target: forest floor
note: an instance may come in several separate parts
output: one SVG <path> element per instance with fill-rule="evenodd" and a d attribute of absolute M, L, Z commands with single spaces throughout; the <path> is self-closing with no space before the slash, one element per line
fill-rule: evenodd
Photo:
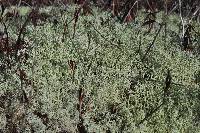
<path fill-rule="evenodd" d="M 116 18 L 111 18 L 111 13 L 102 11 L 97 8 L 92 8 L 92 15 L 82 15 L 81 11 L 79 16 L 73 15 L 76 9 L 75 5 L 67 8 L 65 10 L 57 7 L 48 7 L 37 10 L 27 17 L 31 9 L 24 7 L 18 8 L 18 17 L 11 17 L 7 16 L 5 23 L 1 23 L 1 30 L 5 32 L 7 27 L 8 39 L 5 34 L 0 36 L 1 41 L 0 62 L 0 130 L 3 132 L 38 133 L 42 132 L 51 133 L 77 132 L 84 133 L 112 133 L 116 132 L 133 133 L 139 133 L 143 132 L 154 133 L 156 132 L 161 133 L 178 132 L 187 133 L 200 131 L 200 85 L 200 63 L 199 59 L 200 41 L 199 33 L 200 31 L 199 24 L 192 22 L 194 29 L 190 32 L 192 42 L 191 49 L 183 50 L 180 38 L 180 19 L 178 15 L 172 14 L 166 17 L 163 12 L 159 12 L 156 16 L 156 21 L 153 25 L 152 29 L 147 25 L 144 24 L 145 15 L 142 10 L 133 22 L 125 23 L 120 23 Z"/>

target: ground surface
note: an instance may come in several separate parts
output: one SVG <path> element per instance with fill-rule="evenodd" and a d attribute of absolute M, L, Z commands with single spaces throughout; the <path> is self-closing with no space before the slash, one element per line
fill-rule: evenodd
<path fill-rule="evenodd" d="M 10 69 L 6 69 L 0 75 L 2 80 L 0 86 L 1 101 L 0 105 L 0 129 L 5 132 L 13 131 L 24 132 L 43 132 L 52 133 L 64 131 L 73 132 L 83 131 L 100 133 L 109 132 L 139 132 L 157 133 L 172 132 L 184 132 L 182 133 L 197 132 L 200 130 L 199 122 L 200 94 L 200 73 L 198 49 L 194 52 L 183 51 L 178 38 L 179 32 L 179 18 L 175 15 L 171 15 L 166 20 L 168 25 L 165 31 L 159 24 L 155 24 L 153 29 L 148 33 L 148 26 L 142 26 L 143 21 L 145 16 L 141 13 L 134 22 L 126 24 L 121 24 L 117 20 L 109 18 L 111 14 L 105 12 L 101 12 L 100 9 L 93 9 L 93 15 L 83 16 L 79 17 L 74 30 L 74 21 L 73 19 L 75 7 L 69 7 L 62 16 L 58 13 L 58 9 L 50 8 L 41 9 L 42 12 L 51 12 L 53 15 L 45 23 L 41 21 L 41 25 L 35 26 L 30 22 L 26 28 L 26 33 L 24 39 L 27 43 L 27 49 L 29 56 L 28 60 L 24 63 L 18 62 Z M 24 8 L 20 10 L 24 17 L 9 21 L 10 25 L 8 29 L 11 38 L 16 39 L 19 32 L 17 29 L 17 21 L 24 23 L 26 14 L 30 10 Z M 193 32 L 194 46 L 198 48 L 199 39 L 197 34 Z M 163 20 L 163 13 L 157 14 L 157 21 L 161 23 Z M 27 77 L 20 77 L 20 70 L 25 72 Z M 1 64 L 5 57 L 1 56 Z M 198 25 L 194 30 L 199 31 Z M 30 80 L 30 84 L 26 83 Z"/>

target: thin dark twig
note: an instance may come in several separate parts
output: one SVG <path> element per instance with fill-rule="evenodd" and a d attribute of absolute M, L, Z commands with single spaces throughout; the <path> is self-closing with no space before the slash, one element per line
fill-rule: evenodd
<path fill-rule="evenodd" d="M 169 95 L 169 89 L 171 85 L 172 79 L 171 74 L 169 68 L 168 70 L 165 82 L 164 93 L 164 97 L 163 102 L 166 103 L 167 101 L 167 99 Z"/>
<path fill-rule="evenodd" d="M 139 126 L 147 120 L 155 113 L 164 105 L 164 102 L 162 102 L 159 106 L 152 110 L 148 113 L 145 115 L 144 119 L 143 119 L 138 123 L 135 125 Z"/>
<path fill-rule="evenodd" d="M 30 13 L 22 26 L 19 32 L 17 40 L 15 44 L 15 58 L 18 59 L 17 55 L 18 51 L 18 48 L 21 43 L 22 40 L 21 37 L 29 21 L 31 13 Z"/>
<path fill-rule="evenodd" d="M 110 40 L 109 40 L 100 33 L 90 21 L 90 24 L 93 28 L 103 39 L 107 41 L 114 46 L 115 46 L 119 49 L 122 50 L 117 44 L 115 44 Z"/>
<path fill-rule="evenodd" d="M 161 24 L 159 29 L 154 38 L 154 39 L 147 49 L 146 52 L 141 60 L 143 62 L 145 59 L 150 50 L 155 43 L 156 40 L 163 26 L 163 24 Z"/>
<path fill-rule="evenodd" d="M 169 94 L 169 87 L 170 89 L 172 79 L 171 74 L 169 68 L 168 70 L 165 82 L 164 93 L 164 98 L 161 104 L 154 109 L 150 110 L 145 116 L 137 125 L 138 126 L 143 123 L 145 123 L 143 122 L 149 119 L 149 118 L 153 116 L 153 114 L 155 114 L 161 107 L 167 103 L 167 98 Z"/>
<path fill-rule="evenodd" d="M 184 85 L 181 83 L 171 82 L 171 85 L 174 85 L 187 88 L 195 88 L 189 85 Z M 155 82 L 153 83 L 163 84 L 163 82 L 156 79 L 149 79 L 145 81 Z M 192 83 L 187 83 L 190 84 Z"/>
<path fill-rule="evenodd" d="M 9 37 L 8 32 L 7 28 L 8 29 L 5 23 L 6 22 L 2 22 L 2 23 L 4 26 L 4 32 L 6 35 L 6 49 L 8 47 L 9 43 L 9 38 L 8 40 Z M 8 52 L 7 51 L 7 53 L 8 53 Z"/>
<path fill-rule="evenodd" d="M 2 17 L 4 13 L 6 8 L 5 7 L 2 2 L 0 2 L 1 6 L 1 13 L 0 17 L 1 19 L 0 20 L 2 20 Z"/>

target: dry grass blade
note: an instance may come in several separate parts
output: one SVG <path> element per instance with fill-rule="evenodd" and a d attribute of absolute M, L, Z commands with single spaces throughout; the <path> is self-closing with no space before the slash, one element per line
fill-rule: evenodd
<path fill-rule="evenodd" d="M 132 11 L 136 4 L 138 4 L 139 1 L 137 1 L 139 0 L 135 1 L 131 8 L 129 10 L 127 14 L 126 12 L 126 15 L 123 20 L 123 22 L 129 22 L 133 20 L 135 16 L 135 13 L 133 17 L 131 14 L 133 11 Z"/>

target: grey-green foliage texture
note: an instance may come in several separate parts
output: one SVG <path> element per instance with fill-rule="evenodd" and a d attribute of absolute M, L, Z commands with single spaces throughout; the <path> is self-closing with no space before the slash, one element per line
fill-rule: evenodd
<path fill-rule="evenodd" d="M 159 25 L 155 25 L 154 29 L 148 34 L 146 34 L 148 27 L 142 27 L 144 14 L 140 14 L 133 23 L 121 24 L 114 19 L 110 19 L 110 13 L 102 12 L 98 9 L 93 9 L 93 15 L 85 16 L 80 16 L 77 23 L 75 34 L 73 29 L 74 21 L 70 22 L 73 19 L 74 7 L 69 7 L 62 18 L 57 14 L 58 25 L 54 25 L 52 22 L 46 23 L 42 26 L 33 27 L 30 23 L 27 27 L 25 40 L 29 42 L 30 48 L 29 53 L 30 57 L 27 63 L 21 66 L 27 73 L 29 77 L 33 82 L 34 86 L 23 86 L 28 96 L 31 100 L 31 104 L 27 107 L 18 102 L 16 96 L 14 96 L 11 110 L 24 112 L 26 121 L 23 125 L 16 121 L 19 131 L 24 132 L 31 132 L 30 128 L 27 124 L 31 125 L 35 132 L 39 132 L 54 133 L 63 130 L 70 132 L 77 132 L 77 125 L 79 122 L 79 112 L 76 105 L 79 103 L 78 95 L 79 89 L 82 88 L 84 93 L 84 98 L 83 102 L 85 113 L 83 114 L 84 124 L 88 132 L 104 133 L 109 132 L 141 133 L 142 132 L 155 133 L 182 132 L 180 133 L 198 132 L 200 129 L 199 124 L 200 120 L 199 107 L 200 109 L 199 66 L 200 64 L 198 54 L 194 54 L 181 50 L 180 43 L 177 37 L 179 35 L 178 30 L 179 18 L 175 15 L 169 16 L 167 20 L 167 30 L 162 29 L 157 38 L 154 44 L 146 56 L 144 62 L 141 61 L 159 29 Z M 17 95 L 21 88 L 20 81 L 16 73 L 11 70 L 6 73 L 10 74 L 9 78 L 0 84 L 0 91 L 2 95 L 9 90 Z M 171 70 L 172 80 L 168 98 L 168 102 L 163 105 L 142 123 L 138 125 L 142 120 L 162 103 L 163 99 L 163 90 L 165 86 L 165 79 L 167 75 L 167 70 Z M 35 110 L 48 114 L 49 121 L 46 126 L 40 118 L 32 113 Z M 1 109 L 1 119 L 0 128 L 6 131 L 5 124 L 6 123 L 5 110 Z M 69 60 L 75 61 L 76 66 L 74 76 L 69 64 Z M 63 40 L 64 23 L 68 23 L 64 41 Z M 11 34 L 15 38 L 17 34 L 13 27 L 9 29 Z M 158 21 L 162 22 L 162 13 L 158 13 Z M 198 45 L 199 38 L 197 36 L 195 44 Z M 197 25 L 195 30 L 199 30 Z"/>

